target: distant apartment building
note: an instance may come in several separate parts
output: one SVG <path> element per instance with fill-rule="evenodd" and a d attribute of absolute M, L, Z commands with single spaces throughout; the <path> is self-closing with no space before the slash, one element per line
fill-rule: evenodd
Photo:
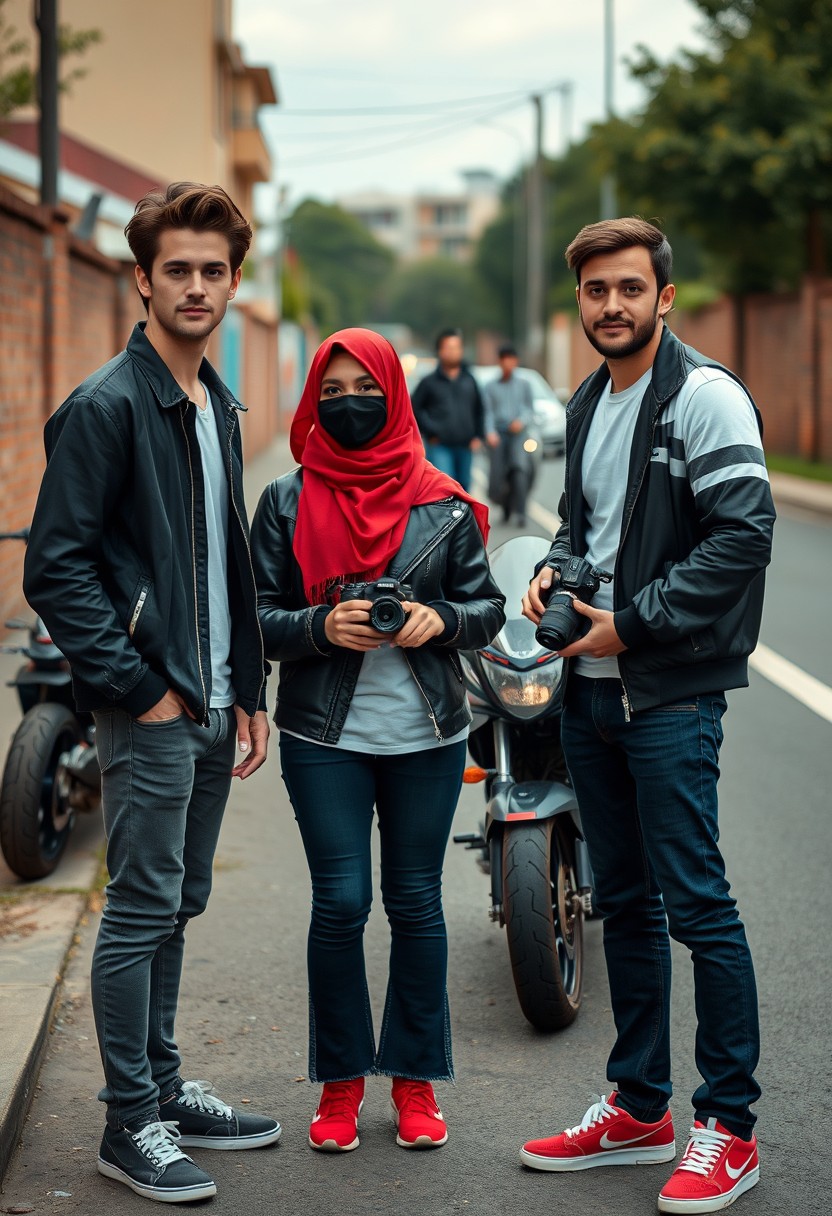
<path fill-rule="evenodd" d="M 367 191 L 343 196 L 337 200 L 340 206 L 367 227 L 375 237 L 405 261 L 434 257 L 447 257 L 460 261 L 468 260 L 482 231 L 496 216 L 499 206 L 499 180 L 488 170 L 468 170 L 461 173 L 465 186 L 464 191 L 454 194 L 425 192 L 410 196 L 396 195 L 381 191 Z"/>

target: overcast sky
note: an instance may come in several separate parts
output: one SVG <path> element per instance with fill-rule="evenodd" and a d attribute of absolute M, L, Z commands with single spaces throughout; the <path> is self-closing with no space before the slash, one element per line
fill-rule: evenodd
<path fill-rule="evenodd" d="M 326 199 L 372 187 L 403 193 L 421 189 L 458 190 L 458 169 L 486 166 L 504 177 L 532 153 L 534 112 L 524 95 L 567 81 L 573 84 L 571 135 L 578 139 L 604 112 L 603 61 L 604 0 L 326 0 L 235 0 L 235 37 L 242 43 L 247 62 L 268 64 L 275 74 L 281 105 L 262 112 L 264 129 L 275 159 L 278 182 L 288 187 L 290 206 L 309 194 Z M 615 52 L 614 102 L 620 113 L 637 108 L 641 95 L 623 63 L 638 43 L 645 43 L 663 59 L 681 47 L 702 44 L 697 32 L 702 18 L 691 0 L 614 0 Z M 564 114 L 560 94 L 552 91 L 545 102 L 546 150 L 554 154 L 562 148 Z M 347 108 L 424 106 L 406 113 L 337 116 Z M 259 189 L 258 210 L 263 217 L 274 206 L 274 190 Z M 326 113 L 309 117 L 291 112 L 312 109 Z"/>

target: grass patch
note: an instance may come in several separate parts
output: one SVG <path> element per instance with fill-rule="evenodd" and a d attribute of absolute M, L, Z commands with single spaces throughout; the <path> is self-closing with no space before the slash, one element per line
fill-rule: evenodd
<path fill-rule="evenodd" d="M 769 470 L 773 472 L 780 472 L 820 482 L 832 482 L 832 464 L 819 462 L 813 462 L 803 458 L 795 456 L 766 453 L 766 462 Z"/>

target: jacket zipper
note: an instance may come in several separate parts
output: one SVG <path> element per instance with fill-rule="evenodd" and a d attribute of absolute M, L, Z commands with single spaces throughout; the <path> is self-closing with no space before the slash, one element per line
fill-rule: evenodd
<path fill-rule="evenodd" d="M 260 647 L 260 679 L 256 700 L 256 708 L 259 708 L 260 698 L 264 683 L 264 645 L 257 612 L 257 598 L 256 581 L 249 542 L 236 501 L 234 493 L 233 462 L 233 456 L 232 452 L 234 428 L 237 422 L 236 414 L 231 414 L 231 424 L 228 434 L 229 484 L 229 489 L 232 505 L 244 540 L 255 599 L 255 621 Z"/>
<path fill-rule="evenodd" d="M 428 707 L 428 713 L 434 728 L 435 736 L 438 742 L 442 742 L 443 738 L 431 703 L 414 669 L 409 657 L 405 655 L 406 661 L 410 669 L 412 675 Z"/>
<path fill-rule="evenodd" d="M 190 482 L 191 498 L 191 522 L 192 562 L 194 593 L 195 619 L 195 628 L 199 674 L 203 697 L 202 706 L 203 717 L 202 726 L 209 726 L 209 719 L 207 703 L 207 692 L 204 681 L 201 646 L 199 634 L 199 610 L 196 555 L 195 516 L 195 489 L 191 453 L 185 421 L 185 413 L 189 401 L 182 401 L 180 411 L 180 419 L 186 444 Z"/>
<path fill-rule="evenodd" d="M 128 626 L 128 636 L 132 639 L 141 613 L 149 593 L 149 586 L 143 585 Z"/>
<path fill-rule="evenodd" d="M 420 552 L 406 568 L 395 576 L 400 581 L 404 581 L 416 566 L 432 553 L 433 551 L 445 538 L 461 521 L 462 514 L 458 518 L 454 519 L 440 532 L 436 536 L 430 544 Z"/>
<path fill-rule="evenodd" d="M 624 524 L 618 548 L 618 556 L 616 560 L 616 568 L 618 564 L 618 559 L 628 534 L 636 503 L 642 487 L 645 474 L 649 464 L 649 456 L 647 461 L 643 463 L 628 516 Z M 619 661 L 619 669 L 623 691 L 622 702 L 624 709 L 625 722 L 629 723 L 631 719 L 631 714 L 635 712 L 632 706 L 628 688 L 621 663 Z M 650 426 L 651 442 L 648 451 L 652 451 L 652 437 L 661 408 L 653 414 Z M 613 574 L 616 580 L 618 576 L 616 569 Z"/>

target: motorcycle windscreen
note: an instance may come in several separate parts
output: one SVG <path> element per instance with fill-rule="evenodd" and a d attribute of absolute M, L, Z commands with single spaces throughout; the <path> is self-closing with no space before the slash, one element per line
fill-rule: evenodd
<path fill-rule="evenodd" d="M 495 580 L 506 597 L 505 611 L 506 622 L 493 644 L 508 656 L 520 659 L 527 660 L 538 654 L 545 654 L 545 649 L 535 639 L 536 626 L 522 615 L 522 599 L 528 589 L 536 565 L 547 556 L 551 543 L 544 538 L 525 535 L 513 537 L 501 545 L 490 554 L 491 571 Z"/>

